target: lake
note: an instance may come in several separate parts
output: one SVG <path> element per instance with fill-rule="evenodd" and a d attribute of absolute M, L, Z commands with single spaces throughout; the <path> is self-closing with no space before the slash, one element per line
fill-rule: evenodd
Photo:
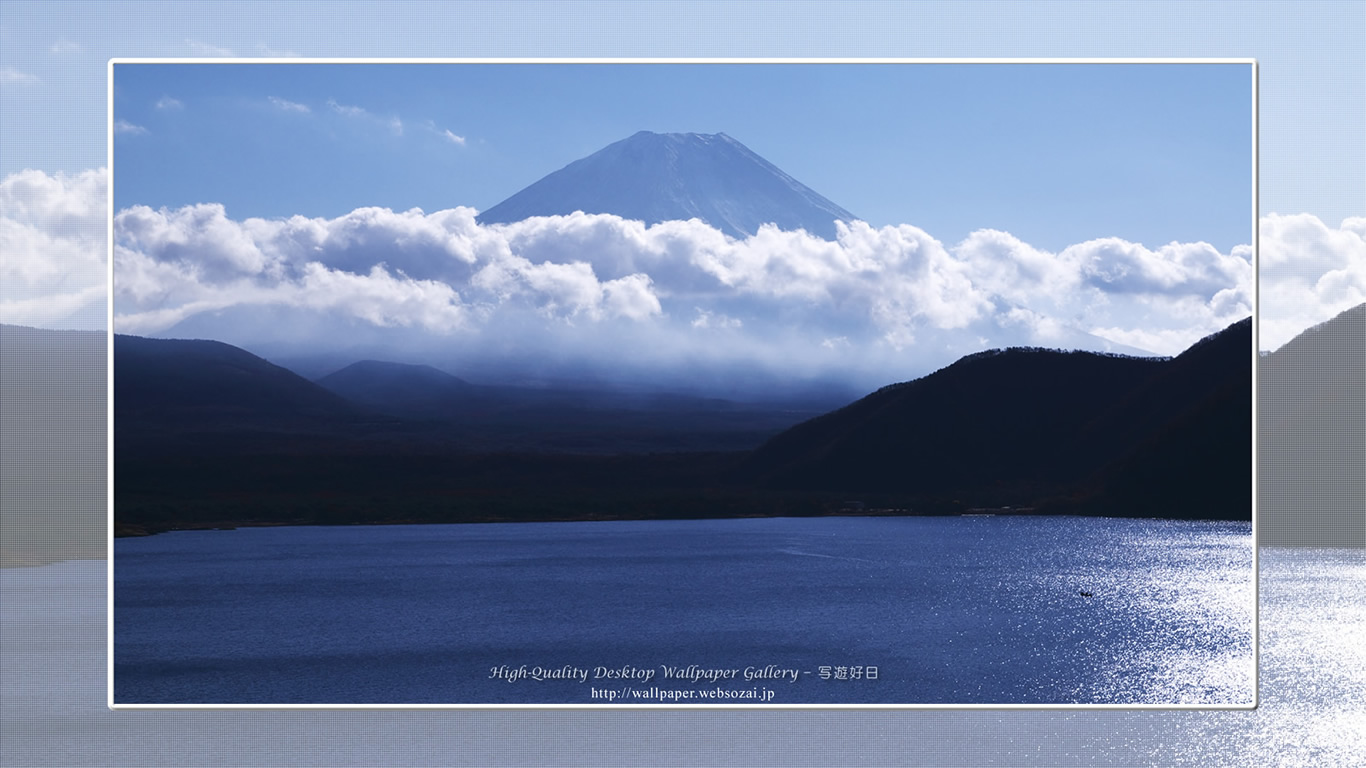
<path fill-rule="evenodd" d="M 115 540 L 114 677 L 116 703 L 216 703 L 927 704 L 962 703 L 1251 704 L 1253 693 L 1254 548 L 1249 524 L 1100 518 L 972 517 L 863 517 L 400 526 L 246 528 L 230 531 L 176 532 Z"/>

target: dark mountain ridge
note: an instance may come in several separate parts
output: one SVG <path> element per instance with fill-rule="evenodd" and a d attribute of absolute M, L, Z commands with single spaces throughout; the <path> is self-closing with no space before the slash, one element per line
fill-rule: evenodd
<path fill-rule="evenodd" d="M 1198 343 L 1175 359 L 1139 358 L 1082 352 L 1018 348 L 974 354 L 921 379 L 886 387 L 851 405 L 780 434 L 749 456 L 740 475 L 769 488 L 864 494 L 896 494 L 920 500 L 957 500 L 975 506 L 1033 505 L 1053 498 L 1100 499 L 1108 488 L 1123 484 L 1139 472 L 1176 495 L 1190 490 L 1185 480 L 1177 488 L 1155 476 L 1163 453 L 1191 455 L 1177 440 L 1238 459 L 1221 466 L 1219 477 L 1207 478 L 1224 493 L 1251 487 L 1251 322 L 1249 318 Z M 1219 517 L 1250 516 L 1251 505 L 1235 501 L 1198 514 Z M 1240 486 L 1225 475 L 1244 472 L 1248 481 Z M 1183 505 L 1183 515 L 1198 513 Z"/>
<path fill-rule="evenodd" d="M 1136 446 L 1152 435 L 1165 420 L 1175 418 L 1213 397 L 1219 397 L 1230 384 L 1242 387 L 1250 399 L 1253 356 L 1249 340 L 1251 336 L 1251 317 L 1220 331 L 1203 338 L 1184 351 L 1155 368 L 1152 375 L 1137 382 L 1083 429 L 1077 438 L 1083 454 L 1100 450 L 1104 442 Z"/>
<path fill-rule="evenodd" d="M 524 387 L 474 384 L 429 366 L 366 360 L 317 379 L 318 384 L 355 403 L 383 414 L 448 430 L 459 445 L 470 450 L 521 451 L 607 454 L 689 450 L 743 450 L 821 410 L 798 404 L 759 404 L 665 392 L 637 391 L 581 386 Z"/>
<path fill-rule="evenodd" d="M 535 216 L 567 215 L 576 212 L 612 214 L 651 225 L 664 221 L 698 218 L 735 239 L 753 235 L 762 224 L 772 223 L 784 230 L 801 230 L 829 240 L 835 239 L 835 221 L 854 221 L 856 216 L 813 191 L 726 134 L 670 133 L 663 134 L 641 131 L 550 174 L 478 215 L 480 223 L 511 223 Z"/>
<path fill-rule="evenodd" d="M 116 415 L 164 420 L 198 418 L 210 421 L 316 423 L 359 416 L 360 412 L 343 398 L 291 372 L 230 344 L 208 340 L 155 339 L 120 334 L 114 336 Z"/>
<path fill-rule="evenodd" d="M 1133 516 L 1212 517 L 1247 520 L 1253 506 L 1253 360 L 1251 318 L 1195 344 L 1126 395 L 1081 444 L 1081 449 L 1111 457 L 1069 501 L 1053 506 L 1056 511 Z"/>
<path fill-rule="evenodd" d="M 476 385 L 430 366 L 367 360 L 354 363 L 313 382 L 237 347 L 215 341 L 155 339 L 115 335 L 115 432 L 121 450 L 141 453 L 295 451 L 375 452 L 380 450 L 602 454 L 724 450 L 748 450 L 775 433 L 819 412 L 780 404 L 772 406 L 656 392 L 619 392 L 606 389 L 539 388 Z"/>
<path fill-rule="evenodd" d="M 1304 546 L 1366 546 L 1366 435 L 1366 302 L 1307 330 L 1261 360 L 1259 371 L 1259 506 L 1262 541 Z"/>
<path fill-rule="evenodd" d="M 155 339 L 118 334 L 114 335 L 114 431 L 116 455 L 162 456 L 183 453 L 202 455 L 238 454 L 263 451 L 312 451 L 339 448 L 344 442 L 371 439 L 379 432 L 397 425 L 395 420 L 373 412 L 242 349 L 221 342 L 206 340 Z"/>
<path fill-rule="evenodd" d="M 43 329 L 0 324 L 0 567 L 35 565 L 66 559 L 103 558 L 107 551 L 108 477 L 107 426 L 108 422 L 107 335 L 101 332 Z"/>
<path fill-rule="evenodd" d="M 586 393 L 509 391 L 475 385 L 431 368 L 367 361 L 332 376 L 367 396 L 372 404 L 355 403 L 241 350 L 213 343 L 116 338 L 117 503 L 125 531 L 246 523 L 436 522 L 816 514 L 836 512 L 847 498 L 923 513 L 963 511 L 970 507 L 1035 507 L 1041 512 L 1168 517 L 1246 519 L 1250 511 L 1239 490 L 1250 492 L 1251 332 L 1246 320 L 1171 359 L 1018 348 L 973 354 L 929 376 L 884 388 L 855 403 L 780 432 L 773 413 L 750 413 L 738 404 L 674 398 L 643 402 L 583 399 Z M 395 415 L 425 397 L 428 419 Z M 413 399 L 408 405 L 383 399 L 405 391 Z"/>
<path fill-rule="evenodd" d="M 973 354 L 920 379 L 887 386 L 857 402 L 781 434 L 756 451 L 747 464 L 758 479 L 771 486 L 868 492 L 946 491 L 978 485 L 990 486 L 1001 479 L 995 470 L 1005 463 L 1015 463 L 1017 473 L 1035 474 L 1056 463 L 1055 451 L 1039 451 L 1052 432 L 1077 432 L 1112 402 L 1114 391 L 1151 374 L 1158 360 L 1027 348 L 1012 348 Z"/>

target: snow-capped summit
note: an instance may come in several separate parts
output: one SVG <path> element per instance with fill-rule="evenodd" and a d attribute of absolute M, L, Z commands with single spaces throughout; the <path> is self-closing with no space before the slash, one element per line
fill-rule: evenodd
<path fill-rule="evenodd" d="M 772 223 L 784 230 L 802 229 L 811 234 L 834 240 L 836 220 L 854 221 L 857 217 L 796 180 L 726 134 L 671 133 L 663 134 L 641 131 L 546 176 L 479 215 L 480 223 L 509 223 L 535 216 L 566 215 L 577 211 L 612 214 L 653 224 L 663 221 L 699 218 L 730 236 L 740 238 L 754 234 L 761 224 Z"/>

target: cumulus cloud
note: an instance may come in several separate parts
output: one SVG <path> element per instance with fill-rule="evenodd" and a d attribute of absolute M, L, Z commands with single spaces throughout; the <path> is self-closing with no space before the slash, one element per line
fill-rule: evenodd
<path fill-rule="evenodd" d="M 640 273 L 602 281 L 587 261 L 535 262 L 513 253 L 497 234 L 475 224 L 473 209 L 451 209 L 430 214 L 367 207 L 333 219 L 231 220 L 221 205 L 205 204 L 170 210 L 134 206 L 116 215 L 115 291 L 120 310 L 116 324 L 155 333 L 197 313 L 239 304 L 287 305 L 346 313 L 382 326 L 409 326 L 448 332 L 465 324 L 467 313 L 486 314 L 504 305 L 561 322 L 648 318 L 662 311 L 649 277 Z M 474 295 L 470 303 L 461 298 L 464 292 Z"/>
<path fill-rule="evenodd" d="M 983 346 L 1018 344 L 1177 353 L 1196 340 L 1251 313 L 1251 249 L 1243 246 L 1224 254 L 1204 243 L 1173 243 L 1154 248 L 1115 239 L 1090 241 L 1051 254 L 1000 231 L 983 230 L 950 247 L 910 224 L 875 228 L 863 222 L 840 224 L 835 242 L 766 226 L 744 240 L 733 239 L 697 220 L 646 225 L 606 214 L 538 217 L 511 224 L 480 225 L 470 207 L 435 211 L 362 208 L 335 218 L 231 219 L 221 205 L 203 204 L 174 209 L 128 208 L 115 216 L 115 325 L 122 332 L 173 333 L 177 324 L 235 308 L 265 307 L 315 313 L 379 328 L 415 329 L 442 335 L 442 350 L 509 347 L 527 354 L 661 361 L 679 365 L 691 360 L 769 365 L 776 369 L 860 371 L 870 379 L 918 375 Z"/>
<path fill-rule="evenodd" d="M 181 263 L 208 282 L 221 282 L 237 276 L 260 274 L 267 265 L 266 257 L 243 227 L 227 218 L 223 207 L 217 203 L 184 207 L 168 213 L 159 213 L 140 205 L 120 213 L 115 221 L 120 241 L 126 248 L 159 255 L 159 261 Z"/>
<path fill-rule="evenodd" d="M 104 327 L 106 300 L 106 209 L 108 176 L 104 168 L 71 175 L 60 173 L 51 175 L 35 170 L 20 171 L 0 179 L 0 322 L 12 324 L 90 329 Z"/>
<path fill-rule="evenodd" d="M 1045 252 L 1034 248 L 1008 233 L 984 228 L 973 233 L 955 248 L 957 255 L 967 266 L 980 288 L 1015 302 L 1035 301 L 1045 299 L 1051 302 L 1065 301 L 1081 287 L 1082 277 L 1074 251 L 1066 257 Z"/>
<path fill-rule="evenodd" d="M 158 334 L 195 320 L 211 332 L 217 319 L 268 308 L 310 318 L 320 341 L 334 322 L 444 339 L 451 348 L 537 347 L 526 339 L 544 338 L 536 353 L 630 355 L 646 361 L 759 360 L 778 368 L 805 364 L 910 376 L 972 348 L 1015 343 L 1132 347 L 1168 355 L 1252 312 L 1252 248 L 1240 245 L 1225 253 L 1200 242 L 1151 246 L 1104 238 L 1049 253 L 1002 231 L 982 230 L 951 246 L 912 226 L 841 225 L 835 242 L 765 227 L 748 239 L 735 240 L 696 220 L 649 225 L 608 215 L 576 214 L 481 227 L 469 207 L 434 211 L 362 208 L 334 218 L 233 219 L 220 204 L 158 210 L 137 206 L 117 212 L 115 228 L 115 325 L 122 331 Z M 26 170 L 0 180 L 0 322 L 95 328 L 103 324 L 107 174 L 102 168 L 73 175 Z M 1366 300 L 1366 217 L 1347 218 L 1335 228 L 1310 215 L 1269 215 L 1261 220 L 1261 342 L 1272 350 L 1304 329 Z"/>
<path fill-rule="evenodd" d="M 57 55 L 80 52 L 83 48 L 78 43 L 62 38 L 52 44 L 49 49 L 50 53 Z"/>
<path fill-rule="evenodd" d="M 177 99 L 167 95 L 164 95 L 156 101 L 154 105 L 156 109 L 166 111 L 173 111 L 183 109 L 183 103 Z"/>
<path fill-rule="evenodd" d="M 364 275 L 333 269 L 316 262 L 304 263 L 295 275 L 283 280 L 262 280 L 242 273 L 207 282 L 193 264 L 181 262 L 159 262 L 138 251 L 119 246 L 115 250 L 115 295 L 140 302 L 148 309 L 116 318 L 116 331 L 137 334 L 156 334 L 197 315 L 237 307 L 286 307 L 355 318 L 380 327 L 412 328 L 435 333 L 447 333 L 464 325 L 467 311 L 458 294 L 450 285 L 438 281 L 418 280 L 391 273 L 384 265 L 375 265 Z"/>
<path fill-rule="evenodd" d="M 448 129 L 442 129 L 440 135 L 452 143 L 463 147 L 466 143 L 466 138 L 455 134 Z"/>
<path fill-rule="evenodd" d="M 1260 347 L 1275 350 L 1306 328 L 1329 319 L 1343 311 L 1366 301 L 1366 217 L 1349 217 L 1334 229 L 1311 214 L 1282 215 L 1273 213 L 1263 217 L 1259 223 L 1260 257 Z"/>
<path fill-rule="evenodd" d="M 1245 282 L 1251 275 L 1251 263 L 1247 255 L 1237 252 L 1223 254 L 1207 243 L 1170 243 L 1154 250 L 1115 238 L 1107 238 L 1070 246 L 1061 253 L 1062 260 L 1077 263 L 1084 281 L 1107 292 L 1167 294 L 1173 292 L 1191 292 L 1205 294 Z"/>

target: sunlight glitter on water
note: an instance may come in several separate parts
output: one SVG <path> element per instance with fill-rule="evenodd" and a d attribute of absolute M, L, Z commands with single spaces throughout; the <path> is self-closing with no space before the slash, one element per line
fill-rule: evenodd
<path fill-rule="evenodd" d="M 1366 551 L 1342 549 L 1263 549 L 1260 604 L 1261 648 L 1260 702 L 1257 711 L 1246 713 L 1201 713 L 1184 730 L 1187 735 L 1170 755 L 1183 764 L 1258 766 L 1366 766 Z M 1237 749 L 1229 750 L 1230 741 L 1237 741 Z"/>
<path fill-rule="evenodd" d="M 581 690 L 486 683 L 473 672 L 506 662 L 507 647 L 530 663 L 556 655 L 594 665 L 609 657 L 648 667 L 678 658 L 730 667 L 761 659 L 807 670 L 809 684 L 784 690 L 788 703 L 1052 703 L 1251 705 L 1253 545 L 1249 524 L 1079 518 L 1000 517 L 988 519 L 842 518 L 540 524 L 536 526 L 394 526 L 372 529 L 245 529 L 229 535 L 195 532 L 118 542 L 119 580 L 115 593 L 115 676 L 119 702 L 353 702 L 356 689 L 389 703 L 575 702 Z M 816 680 L 814 670 L 840 653 L 881 669 L 877 685 L 836 687 Z M 420 675 L 427 655 L 449 665 L 440 676 Z M 356 653 L 372 662 L 357 670 L 344 661 Z"/>
<path fill-rule="evenodd" d="M 281 764 L 279 749 L 298 748 L 311 764 L 437 764 L 458 750 L 466 762 L 488 764 L 507 760 L 508 723 L 515 721 L 525 756 L 563 754 L 589 749 L 605 733 L 632 734 L 652 745 L 670 744 L 679 762 L 822 764 L 869 753 L 896 762 L 948 765 L 1026 765 L 1366 766 L 1366 550 L 1261 548 L 1261 703 L 1252 711 L 827 711 L 808 713 L 750 711 L 670 712 L 358 712 L 338 729 L 339 713 L 323 711 L 205 711 L 173 713 L 179 738 L 164 740 L 167 712 L 112 712 L 105 707 L 105 562 L 78 561 L 0 572 L 0 679 L 6 692 L 25 692 L 22 707 L 5 697 L 0 706 L 0 765 L 211 764 Z M 269 739 L 243 739 L 249 733 L 269 733 Z"/>

